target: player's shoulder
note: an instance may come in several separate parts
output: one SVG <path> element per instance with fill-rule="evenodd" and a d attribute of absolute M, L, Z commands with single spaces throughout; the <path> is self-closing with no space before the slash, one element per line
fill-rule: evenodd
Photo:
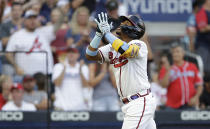
<path fill-rule="evenodd" d="M 136 40 L 132 40 L 128 43 L 129 45 L 134 44 L 138 45 L 139 47 L 146 46 L 146 43 L 143 41 L 135 39 Z"/>

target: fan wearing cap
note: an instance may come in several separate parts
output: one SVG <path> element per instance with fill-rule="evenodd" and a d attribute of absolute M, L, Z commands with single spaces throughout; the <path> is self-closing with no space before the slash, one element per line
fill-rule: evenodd
<path fill-rule="evenodd" d="M 54 39 L 53 26 L 50 30 L 50 28 L 46 29 L 46 27 L 37 28 L 37 22 L 38 22 L 37 18 L 37 14 L 36 12 L 32 10 L 27 10 L 24 16 L 24 28 L 18 31 L 12 35 L 10 39 L 6 48 L 7 53 L 8 52 L 17 52 L 15 56 L 11 53 L 6 54 L 6 56 L 8 60 L 13 66 L 15 68 L 16 74 L 21 75 L 25 74 L 32 75 L 36 73 L 37 72 L 42 72 L 46 74 L 47 74 L 47 69 L 48 67 L 48 74 L 51 74 L 53 65 L 53 60 L 52 53 L 50 47 L 50 42 Z M 48 62 L 47 61 L 48 66 L 47 68 L 46 65 L 46 59 Z M 47 52 L 47 54 L 42 51 Z M 47 57 L 48 55 L 48 61 L 47 59 L 46 55 Z"/>
<path fill-rule="evenodd" d="M 36 111 L 36 107 L 33 104 L 23 101 L 23 97 L 24 91 L 23 87 L 20 83 L 16 83 L 12 85 L 11 91 L 12 97 L 12 101 L 7 102 L 2 108 L 3 111 Z"/>
<path fill-rule="evenodd" d="M 113 18 L 116 19 L 118 19 L 118 9 L 119 5 L 117 0 L 108 0 L 105 5 L 105 6 L 107 10 L 108 15 Z"/>
<path fill-rule="evenodd" d="M 15 32 L 21 29 L 22 27 L 22 20 L 21 16 L 23 12 L 22 5 L 20 3 L 14 2 L 13 1 L 11 8 L 11 20 L 5 22 L 1 24 L 0 31 L 0 38 L 2 42 L 3 48 L 5 48 L 9 40 L 11 35 Z"/>
<path fill-rule="evenodd" d="M 25 75 L 23 79 L 22 84 L 24 88 L 24 93 L 23 100 L 27 102 L 32 103 L 35 105 L 38 110 L 43 110 L 47 109 L 47 93 L 45 92 L 34 90 L 36 82 L 34 78 L 32 77 L 34 76 L 26 75 Z"/>
<path fill-rule="evenodd" d="M 69 111 L 87 110 L 88 106 L 86 105 L 85 100 L 83 93 L 83 88 L 89 85 L 87 84 L 89 73 L 87 65 L 83 65 L 84 61 L 78 61 L 80 55 L 78 49 L 74 48 L 68 48 L 66 51 L 66 57 L 64 61 L 60 63 L 55 64 L 53 71 L 52 78 L 52 80 L 56 87 L 55 88 L 55 101 L 54 103 L 55 109 Z"/>
<path fill-rule="evenodd" d="M 148 48 L 145 42 L 140 40 L 145 33 L 145 26 L 143 21 L 138 15 L 124 16 L 120 16 L 121 23 L 117 30 L 117 36 L 115 36 L 110 32 L 111 28 L 111 24 L 108 23 L 107 14 L 102 13 L 98 15 L 98 21 L 96 18 L 95 20 L 97 24 L 100 31 L 98 31 L 88 47 L 86 51 L 86 56 L 89 60 L 98 61 L 101 63 L 105 62 L 109 62 L 115 77 L 119 96 L 124 105 L 122 107 L 122 111 L 124 114 L 124 119 L 122 129 L 156 129 L 156 125 L 153 118 L 156 107 L 156 101 L 150 90 L 150 84 L 148 80 L 147 71 Z M 105 39 L 109 44 L 102 47 L 98 49 L 100 41 L 103 35 Z"/>

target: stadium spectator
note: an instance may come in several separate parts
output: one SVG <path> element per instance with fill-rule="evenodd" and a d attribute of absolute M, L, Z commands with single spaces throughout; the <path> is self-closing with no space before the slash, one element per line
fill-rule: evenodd
<path fill-rule="evenodd" d="M 209 100 L 210 96 L 210 73 L 206 73 L 208 74 L 205 74 L 204 79 L 204 90 L 200 98 L 200 101 L 201 109 L 208 109 L 209 111 L 210 107 L 210 98 Z"/>
<path fill-rule="evenodd" d="M 6 103 L 8 101 L 11 99 L 10 90 L 13 83 L 12 78 L 9 76 L 5 75 L 1 75 L 0 78 L 0 111 L 2 108 Z"/>
<path fill-rule="evenodd" d="M 42 3 L 38 2 L 40 1 L 36 1 L 32 3 L 34 4 L 31 5 L 31 9 L 37 13 L 38 14 L 40 14 L 40 10 L 41 10 Z"/>
<path fill-rule="evenodd" d="M 66 36 L 67 41 L 67 45 L 73 47 L 77 47 L 81 55 L 80 54 L 80 59 L 86 60 L 85 61 L 86 63 L 87 61 L 87 59 L 86 59 L 84 53 L 85 55 L 86 48 L 89 42 L 91 37 L 92 39 L 94 32 L 91 28 L 91 27 L 90 23 L 88 19 L 89 19 L 89 12 L 87 8 L 85 7 L 79 7 L 74 13 L 72 18 L 70 22 L 70 28 L 67 33 Z"/>
<path fill-rule="evenodd" d="M 4 7 L 3 5 L 4 8 L 2 17 L 1 21 L 2 19 L 2 22 L 8 22 L 6 21 L 10 20 L 11 13 L 10 15 L 11 11 L 11 9 L 12 1 L 7 1 L 3 0 L 4 2 Z"/>
<path fill-rule="evenodd" d="M 67 19 L 65 20 L 68 20 L 68 18 L 70 7 L 70 1 L 68 0 L 59 0 L 57 3 L 57 7 L 60 8 L 65 15 L 65 16 Z"/>
<path fill-rule="evenodd" d="M 7 102 L 2 108 L 3 111 L 36 111 L 36 107 L 32 104 L 24 101 L 23 98 L 24 90 L 21 84 L 17 83 L 16 83 L 12 85 L 11 91 L 12 97 L 12 101 Z"/>
<path fill-rule="evenodd" d="M 30 9 L 34 11 L 39 15 L 37 17 L 38 21 L 38 25 L 39 27 L 45 24 L 46 24 L 45 17 L 41 15 L 40 16 L 41 6 L 42 8 L 42 3 L 40 1 L 34 0 L 36 1 L 32 0 L 33 1 L 29 4 L 31 4 Z"/>
<path fill-rule="evenodd" d="M 108 0 L 105 5 L 107 12 L 107 13 L 111 18 L 118 19 L 119 15 L 118 14 L 118 10 L 119 4 L 117 0 Z"/>
<path fill-rule="evenodd" d="M 171 67 L 170 64 L 168 60 L 166 59 L 162 60 L 163 66 L 160 71 L 159 77 L 160 79 L 160 84 L 165 88 L 167 88 L 167 101 L 166 103 L 167 109 L 172 109 L 170 108 L 177 109 L 192 109 L 195 107 L 197 108 L 199 105 L 199 98 L 202 93 L 203 88 L 202 83 L 202 79 L 198 69 L 197 68 L 195 64 L 188 62 L 184 60 L 184 50 L 181 46 L 173 44 L 172 49 L 172 55 L 173 63 Z"/>
<path fill-rule="evenodd" d="M 103 64 L 101 65 L 96 63 L 93 63 L 89 64 L 90 75 L 90 79 L 89 83 L 93 88 L 94 86 L 93 97 L 93 111 L 118 111 L 120 110 L 118 98 L 117 92 L 115 88 L 116 88 L 116 85 L 115 78 L 111 69 L 112 68 L 107 65 L 109 64 Z"/>
<path fill-rule="evenodd" d="M 55 37 L 54 32 L 54 28 L 53 26 L 49 26 L 38 28 L 37 27 L 37 14 L 33 10 L 29 10 L 25 13 L 24 20 L 24 24 L 25 28 L 22 29 L 15 33 L 11 36 L 7 46 L 6 51 L 11 52 L 27 52 L 25 53 L 15 53 L 15 57 L 14 58 L 13 53 L 7 53 L 6 57 L 7 57 L 8 61 L 12 64 L 15 69 L 17 74 L 20 75 L 27 74 L 32 75 L 38 72 L 42 72 L 46 74 L 47 74 L 51 74 L 53 65 L 53 60 L 52 53 L 50 47 L 50 43 Z M 46 62 L 47 64 L 49 66 L 46 66 Z M 47 67 L 48 69 L 48 73 L 47 72 Z"/>
<path fill-rule="evenodd" d="M 56 36 L 55 40 L 53 40 L 51 44 L 51 48 L 53 53 L 54 59 L 55 62 L 53 63 L 57 63 L 58 62 L 57 59 L 58 58 L 57 55 L 58 52 L 63 50 L 67 48 L 68 47 L 66 41 L 66 37 L 65 39 L 66 34 L 69 29 L 68 22 L 66 18 L 65 20 L 65 13 L 62 13 L 60 9 L 54 9 L 51 14 L 51 23 L 49 24 L 54 24 L 58 22 L 60 22 L 61 25 L 60 26 L 57 30 L 55 34 Z M 63 20 L 58 18 L 60 18 L 61 15 L 63 18 Z"/>
<path fill-rule="evenodd" d="M 79 51 L 75 48 L 69 48 L 65 51 L 67 51 L 66 59 L 61 63 L 59 63 L 55 64 L 53 71 L 52 81 L 53 81 L 56 87 L 55 88 L 55 101 L 54 103 L 55 109 L 60 110 L 69 110 L 73 111 L 80 110 L 86 110 L 89 108 L 88 107 L 85 103 L 83 93 L 83 87 L 88 86 L 88 82 L 87 84 L 89 74 L 88 67 L 77 61 L 79 57 Z"/>
<path fill-rule="evenodd" d="M 0 0 L 0 25 L 2 23 L 2 19 L 4 11 L 5 5 L 5 1 L 4 0 Z"/>
<path fill-rule="evenodd" d="M 2 42 L 2 51 L 5 51 L 5 49 L 9 40 L 11 35 L 22 28 L 22 25 L 23 21 L 21 17 L 23 11 L 22 9 L 22 5 L 19 3 L 13 3 L 11 9 L 12 7 L 11 12 L 11 20 L 8 20 L 8 21 L 1 24 L 0 31 L 0 39 Z M 2 61 L 2 72 L 3 74 L 12 75 L 14 74 L 14 70 L 13 68 L 6 59 L 5 56 L 3 56 L 1 57 Z"/>
<path fill-rule="evenodd" d="M 96 2 L 96 6 L 95 10 L 92 14 L 92 18 L 94 21 L 94 19 L 98 14 L 102 12 L 106 12 L 105 3 L 106 5 L 107 0 L 97 0 Z"/>
<path fill-rule="evenodd" d="M 50 19 L 51 12 L 55 7 L 56 9 L 57 0 L 47 0 L 43 3 L 40 13 L 40 15 L 44 17 L 45 19 L 45 23 L 44 21 L 45 24 L 49 22 L 51 18 Z"/>
<path fill-rule="evenodd" d="M 189 17 L 186 24 L 186 30 L 187 36 L 184 37 L 185 43 L 186 41 L 186 45 L 185 47 L 186 49 L 192 51 L 190 52 L 194 52 L 195 39 L 197 31 L 196 28 L 196 21 L 195 16 L 196 14 L 200 9 L 202 5 L 204 0 L 194 0 L 192 3 L 192 13 Z"/>
<path fill-rule="evenodd" d="M 197 34 L 195 47 L 196 49 L 196 53 L 200 55 L 202 57 L 204 64 L 204 72 L 210 72 L 210 67 L 207 65 L 210 64 L 210 58 L 206 55 L 210 55 L 210 0 L 206 0 L 203 6 L 200 10 L 196 15 L 196 23 L 198 30 Z"/>
<path fill-rule="evenodd" d="M 152 92 L 156 99 L 157 106 L 156 109 L 158 110 L 162 109 L 163 105 L 164 106 L 166 102 L 166 95 L 167 91 L 166 89 L 161 87 L 158 80 L 158 73 L 153 73 L 152 76 L 151 88 L 151 92 Z"/>
<path fill-rule="evenodd" d="M 71 0 L 71 4 L 73 11 L 82 6 L 86 7 L 88 9 L 91 14 L 93 10 L 94 11 L 96 4 L 96 0 L 87 0 L 89 1 L 85 0 Z"/>
<path fill-rule="evenodd" d="M 34 78 L 33 77 L 29 75 L 25 75 L 23 79 L 22 86 L 23 84 L 24 89 L 24 93 L 23 100 L 30 103 L 34 104 L 38 110 L 42 110 L 47 109 L 47 96 L 46 92 L 40 91 L 38 91 L 34 90 L 36 82 Z"/>
<path fill-rule="evenodd" d="M 39 72 L 35 74 L 34 74 L 33 78 L 35 79 L 36 86 L 38 87 L 38 91 L 43 92 L 45 92 L 42 94 L 46 94 L 46 92 L 47 88 L 46 90 L 47 86 L 47 79 L 46 75 L 42 74 L 44 73 Z"/>
<path fill-rule="evenodd" d="M 109 19 L 112 19 L 109 21 L 111 21 L 113 26 L 112 30 L 116 30 L 116 29 L 120 24 L 120 20 L 118 19 L 119 17 L 118 13 L 119 11 L 119 7 L 118 9 L 119 5 L 119 4 L 117 0 L 108 0 L 105 5 L 107 12 L 108 17 L 109 15 Z M 94 26 L 96 29 L 96 24 L 94 21 Z"/>
<path fill-rule="evenodd" d="M 22 19 L 21 17 L 23 12 L 22 7 L 23 6 L 19 3 L 13 3 L 11 9 L 12 7 L 11 12 L 11 20 L 8 21 L 2 24 L 1 23 L 0 34 L 0 40 L 2 40 L 3 49 L 4 48 L 5 48 L 11 35 L 15 32 L 21 29 L 22 27 Z"/>

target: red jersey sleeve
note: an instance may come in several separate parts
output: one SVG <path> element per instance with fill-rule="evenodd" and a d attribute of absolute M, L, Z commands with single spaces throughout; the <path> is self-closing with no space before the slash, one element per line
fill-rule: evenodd
<path fill-rule="evenodd" d="M 201 8 L 200 10 L 196 15 L 196 21 L 198 29 L 200 29 L 207 26 L 208 25 L 208 21 L 206 13 L 204 9 L 205 8 Z"/>
<path fill-rule="evenodd" d="M 195 66 L 197 65 L 192 64 L 194 68 L 195 75 L 194 78 L 195 76 L 194 81 L 195 85 L 202 85 L 203 83 L 202 77 L 197 67 Z"/>
<path fill-rule="evenodd" d="M 166 73 L 166 70 L 164 66 L 162 66 L 159 72 L 159 77 L 158 75 L 159 80 L 162 80 L 164 77 Z"/>

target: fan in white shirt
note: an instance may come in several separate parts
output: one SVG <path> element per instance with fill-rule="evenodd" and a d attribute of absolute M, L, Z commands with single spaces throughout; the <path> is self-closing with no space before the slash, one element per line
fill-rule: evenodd
<path fill-rule="evenodd" d="M 13 84 L 13 85 L 11 89 L 12 97 L 13 100 L 6 103 L 2 108 L 3 111 L 36 111 L 36 107 L 33 104 L 25 102 L 24 100 L 23 102 L 23 95 L 24 91 L 22 85 L 18 83 L 17 83 Z"/>
<path fill-rule="evenodd" d="M 53 25 L 48 26 L 39 28 L 37 28 L 37 15 L 34 11 L 30 10 L 25 13 L 24 20 L 24 28 L 18 31 L 12 35 L 9 41 L 7 46 L 6 51 L 11 52 L 18 52 L 16 53 L 15 54 L 15 59 L 11 53 L 9 53 L 6 55 L 9 62 L 13 65 L 15 69 L 17 74 L 21 75 L 25 74 L 32 75 L 38 72 L 47 73 L 47 67 L 48 69 L 48 73 L 51 74 L 53 66 L 53 59 L 52 52 L 50 46 L 51 41 L 55 38 Z"/>
<path fill-rule="evenodd" d="M 89 74 L 88 67 L 85 65 L 81 66 L 83 65 L 77 61 L 80 55 L 79 54 L 77 49 L 73 48 L 69 48 L 67 51 L 67 57 L 64 63 L 56 63 L 53 70 L 52 79 L 56 87 L 55 90 L 55 100 L 54 105 L 56 109 L 67 110 L 75 111 L 82 110 L 88 110 L 88 106 L 85 102 L 85 97 L 83 94 L 83 86 L 88 86 L 87 81 Z"/>

